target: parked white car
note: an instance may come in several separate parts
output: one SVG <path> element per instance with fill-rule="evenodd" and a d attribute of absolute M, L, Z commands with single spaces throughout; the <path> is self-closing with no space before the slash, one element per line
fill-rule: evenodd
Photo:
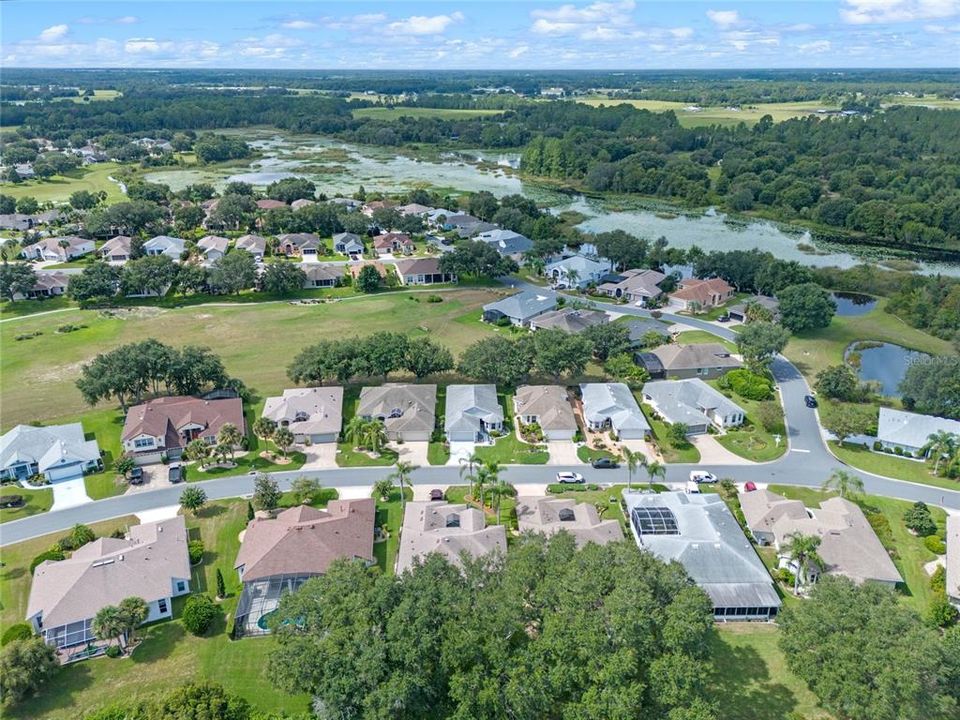
<path fill-rule="evenodd" d="M 558 472 L 556 475 L 556 482 L 563 484 L 575 484 L 584 483 L 584 478 L 580 473 L 574 472 Z"/>
<path fill-rule="evenodd" d="M 685 488 L 685 492 L 688 494 L 702 494 L 698 483 L 693 481 L 688 481 Z"/>
<path fill-rule="evenodd" d="M 712 484 L 718 482 L 718 478 L 711 472 L 695 470 L 690 472 L 689 477 L 690 481 L 697 483 L 703 483 Z"/>

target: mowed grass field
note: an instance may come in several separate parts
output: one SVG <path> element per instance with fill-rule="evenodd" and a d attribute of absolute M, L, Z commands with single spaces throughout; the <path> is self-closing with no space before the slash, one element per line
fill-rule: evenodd
<path fill-rule="evenodd" d="M 743 105 L 740 110 L 730 109 L 726 107 L 701 107 L 701 111 L 693 112 L 685 110 L 694 103 L 654 100 L 641 100 L 619 99 L 600 96 L 582 98 L 578 101 L 593 106 L 623 104 L 629 104 L 640 109 L 645 109 L 655 112 L 674 110 L 682 127 L 694 127 L 714 125 L 734 125 L 740 122 L 751 124 L 756 123 L 762 116 L 770 114 L 776 122 L 815 113 L 820 109 L 835 110 L 839 108 L 817 101 L 781 103 L 762 103 Z"/>
<path fill-rule="evenodd" d="M 374 107 L 360 108 L 352 111 L 353 118 L 370 118 L 391 121 L 404 117 L 420 118 L 425 117 L 448 119 L 468 119 L 488 115 L 495 115 L 503 112 L 502 110 L 490 109 L 471 109 L 412 107 L 394 106 L 396 107 Z"/>
<path fill-rule="evenodd" d="M 108 316 L 96 310 L 72 310 L 46 315 L 21 317 L 0 323 L 0 398 L 3 406 L 2 429 L 36 420 L 49 422 L 90 411 L 74 384 L 82 365 L 98 354 L 121 345 L 153 337 L 175 347 L 189 344 L 207 346 L 221 356 L 230 375 L 238 377 L 259 394 L 276 393 L 292 384 L 286 374 L 288 364 L 302 348 L 323 339 L 335 339 L 387 330 L 403 332 L 414 338 L 427 337 L 445 344 L 457 355 L 469 344 L 490 332 L 482 323 L 453 322 L 466 314 L 479 314 L 480 306 L 496 298 L 492 291 L 480 289 L 438 291 L 445 301 L 427 304 L 423 295 L 400 293 L 364 296 L 318 305 L 293 305 L 283 302 L 242 305 L 202 305 L 178 309 L 134 308 Z M 87 326 L 74 332 L 58 334 L 56 328 L 67 323 Z M 42 336 L 16 342 L 15 336 L 41 330 Z"/>
<path fill-rule="evenodd" d="M 2 193 L 18 199 L 22 197 L 32 197 L 41 203 L 46 202 L 62 203 L 67 201 L 72 193 L 81 190 L 85 190 L 95 193 L 104 190 L 107 194 L 107 203 L 118 202 L 124 198 L 117 184 L 107 178 L 117 171 L 121 165 L 117 163 L 107 162 L 79 168 L 66 175 L 58 175 L 46 180 L 32 180 L 16 184 L 4 183 L 0 186 Z"/>

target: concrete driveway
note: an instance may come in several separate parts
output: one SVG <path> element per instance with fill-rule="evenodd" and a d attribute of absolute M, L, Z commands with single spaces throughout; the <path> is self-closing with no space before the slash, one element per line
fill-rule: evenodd
<path fill-rule="evenodd" d="M 428 456 L 428 442 L 418 441 L 412 442 L 408 441 L 402 444 L 390 443 L 389 447 L 397 452 L 399 456 L 398 460 L 409 462 L 418 467 L 424 467 L 429 465 Z"/>
<path fill-rule="evenodd" d="M 705 434 L 690 437 L 691 442 L 695 445 L 700 453 L 701 458 L 700 463 L 705 464 L 740 465 L 750 465 L 754 463 L 733 453 L 722 446 L 714 436 Z"/>
<path fill-rule="evenodd" d="M 336 459 L 337 443 L 318 443 L 310 446 L 301 448 L 305 455 L 306 459 L 302 469 L 307 470 L 315 470 L 335 468 L 337 467 Z"/>
<path fill-rule="evenodd" d="M 163 488 L 173 487 L 175 485 L 169 482 L 168 475 L 168 466 L 160 463 L 139 466 L 143 469 L 143 483 L 139 485 L 129 485 L 125 493 L 126 495 L 142 493 Z M 188 472 L 193 469 L 192 465 L 187 471 Z"/>
<path fill-rule="evenodd" d="M 578 445 L 571 440 L 562 441 L 547 441 L 546 444 L 549 454 L 548 465 L 570 465 L 582 462 L 577 455 Z"/>
<path fill-rule="evenodd" d="M 84 504 L 85 503 L 92 502 L 92 498 L 87 495 L 83 476 L 68 480 L 58 481 L 50 485 L 53 491 L 53 503 L 50 510 L 59 510 Z"/>
<path fill-rule="evenodd" d="M 446 465 L 460 466 L 461 460 L 465 461 L 475 452 L 476 444 L 472 442 L 455 441 L 450 443 L 450 457 Z"/>

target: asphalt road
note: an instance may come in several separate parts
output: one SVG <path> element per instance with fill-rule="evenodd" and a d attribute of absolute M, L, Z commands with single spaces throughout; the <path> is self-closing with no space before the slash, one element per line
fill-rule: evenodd
<path fill-rule="evenodd" d="M 806 407 L 803 398 L 810 390 L 801 373 L 784 357 L 778 356 L 771 367 L 784 404 L 789 450 L 782 458 L 769 463 L 749 465 L 669 465 L 666 479 L 667 483 L 684 483 L 693 468 L 705 469 L 738 482 L 772 483 L 819 487 L 833 470 L 845 466 L 828 451 L 815 411 Z M 0 525 L 0 546 L 68 529 L 78 523 L 91 523 L 161 507 L 177 505 L 182 487 L 173 486 L 146 492 L 119 496 L 57 511 L 43 513 Z M 862 478 L 866 493 L 936 505 L 960 511 L 960 492 L 881 477 L 845 467 Z M 557 471 L 574 470 L 584 474 L 588 482 L 607 483 L 624 483 L 628 480 L 626 469 L 598 470 L 576 466 L 517 465 L 508 467 L 503 476 L 511 484 L 550 483 Z M 283 488 L 300 475 L 314 477 L 327 487 L 368 487 L 389 473 L 390 468 L 376 468 L 345 468 L 272 474 Z M 216 500 L 253 494 L 253 476 L 243 475 L 205 481 L 190 485 L 204 488 L 209 499 Z M 422 486 L 448 485 L 462 482 L 457 467 L 434 466 L 420 468 L 412 474 L 412 484 Z M 661 319 L 705 330 L 725 339 L 735 340 L 736 334 L 728 328 L 694 318 L 664 313 Z M 599 309 L 650 318 L 649 311 L 629 306 L 592 303 Z M 518 282 L 513 278 L 513 286 L 553 295 L 551 290 Z M 634 475 L 634 482 L 641 485 L 647 477 L 640 468 Z"/>

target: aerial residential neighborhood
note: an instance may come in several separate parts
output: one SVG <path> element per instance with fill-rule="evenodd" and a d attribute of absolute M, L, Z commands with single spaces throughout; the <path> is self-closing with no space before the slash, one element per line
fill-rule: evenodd
<path fill-rule="evenodd" d="M 526 3 L 192 2 L 1 2 L 0 179 L 0 716 L 14 720 L 454 720 L 728 720 L 960 720 L 960 100 L 955 3 L 902 0 L 703 4 L 538 0 Z"/>

